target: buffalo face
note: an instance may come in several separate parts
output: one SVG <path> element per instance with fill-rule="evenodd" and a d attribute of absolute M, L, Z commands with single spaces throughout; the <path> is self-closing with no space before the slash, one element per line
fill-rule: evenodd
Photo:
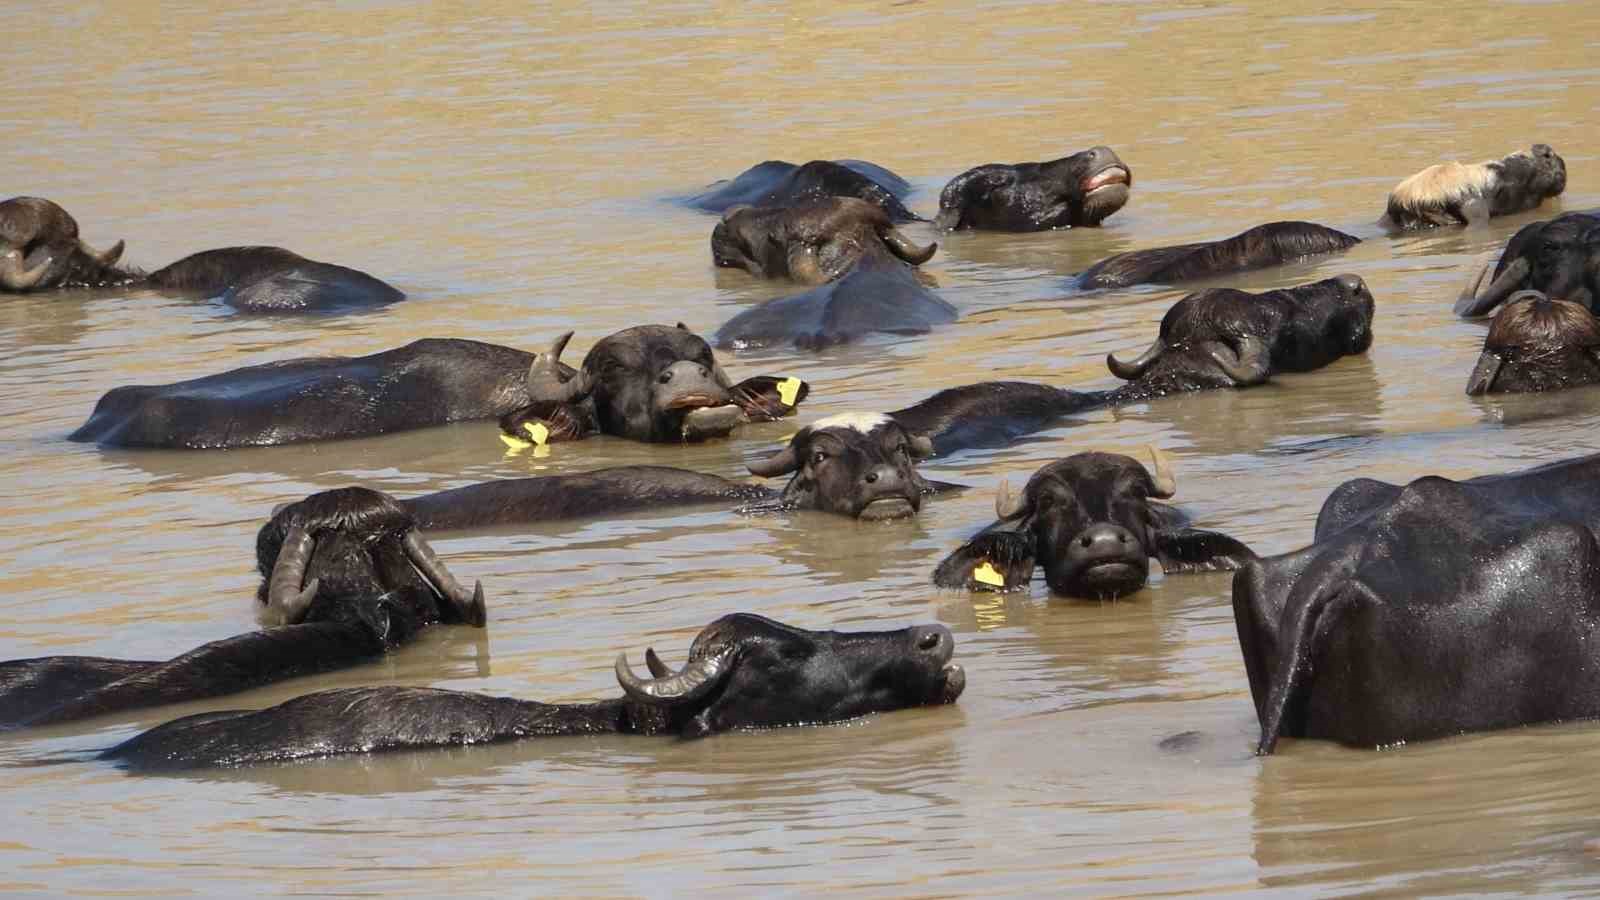
<path fill-rule="evenodd" d="M 1099 146 L 1050 162 L 982 165 L 958 176 L 943 188 L 935 227 L 945 230 L 969 228 L 1010 231 L 1031 231 L 1078 226 L 1094 226 L 1120 209 L 1130 198 L 1132 172 L 1109 147 Z"/>
<path fill-rule="evenodd" d="M 684 736 L 697 737 L 735 729 L 765 728 L 840 721 L 882 711 L 955 702 L 965 687 L 965 671 L 950 662 L 955 645 L 948 629 L 937 625 L 878 632 L 813 632 L 750 614 L 733 614 L 711 623 L 693 640 L 684 668 L 673 673 L 649 650 L 646 656 L 653 678 L 644 681 L 633 673 L 624 655 L 617 657 L 616 676 L 630 700 L 647 708 L 666 709 Z"/>
<path fill-rule="evenodd" d="M 1495 203 L 1495 214 L 1534 208 L 1545 199 L 1556 197 L 1563 193 L 1567 182 L 1567 174 L 1564 160 L 1548 144 L 1534 144 L 1529 150 L 1507 156 L 1498 163 L 1499 183 L 1496 190 L 1504 198 Z"/>
<path fill-rule="evenodd" d="M 1600 322 L 1583 305 L 1549 298 L 1533 290 L 1515 293 L 1494 318 L 1481 355 L 1465 389 L 1468 395 L 1547 391 L 1600 382 Z"/>
<path fill-rule="evenodd" d="M 371 614 L 368 605 L 377 602 L 386 621 L 375 623 L 390 644 L 399 643 L 420 627 L 436 622 L 482 625 L 486 619 L 482 584 L 469 591 L 457 582 L 422 538 L 412 517 L 387 495 L 360 486 L 320 492 L 278 509 L 257 535 L 257 559 L 263 581 L 259 589 L 260 619 L 269 625 L 342 620 Z"/>
<path fill-rule="evenodd" d="M 1487 265 L 1471 280 L 1453 308 L 1463 318 L 1486 315 L 1519 290 L 1536 290 L 1554 299 L 1578 303 L 1593 312 L 1600 304 L 1600 216 L 1583 213 L 1569 213 L 1548 221 L 1532 223 L 1519 230 L 1509 241 L 1497 264 Z"/>
<path fill-rule="evenodd" d="M 77 223 L 62 207 L 46 199 L 30 197 L 16 197 L 0 203 L 0 291 L 25 292 L 72 286 L 98 286 L 118 279 L 121 274 L 113 267 L 123 252 L 123 243 L 119 242 L 105 251 L 97 251 L 81 240 Z"/>
<path fill-rule="evenodd" d="M 592 348 L 583 361 L 583 370 L 592 383 L 592 398 L 600 429 L 604 433 L 645 441 L 675 441 L 704 434 L 727 433 L 742 418 L 730 390 L 734 385 L 716 362 L 709 344 L 680 324 L 676 327 L 653 325 L 629 328 L 606 337 Z M 711 419 L 726 419 L 725 428 Z"/>
<path fill-rule="evenodd" d="M 759 277 L 788 277 L 802 284 L 819 285 L 838 279 L 865 260 L 884 261 L 895 259 L 917 266 L 931 258 L 938 245 L 918 246 L 895 228 L 885 210 L 862 199 L 829 196 L 792 207 L 736 207 L 727 211 L 712 233 L 711 244 L 714 263 L 721 267 L 742 268 Z"/>
<path fill-rule="evenodd" d="M 749 465 L 750 472 L 765 478 L 793 473 L 782 494 L 782 502 L 788 507 L 820 510 L 868 520 L 907 518 L 919 512 L 923 494 L 932 489 L 915 469 L 915 460 L 932 455 L 931 443 L 924 437 L 913 435 L 889 417 L 876 414 L 845 414 L 822 419 L 799 431 L 784 450 L 769 458 Z"/>
<path fill-rule="evenodd" d="M 1141 589 L 1149 578 L 1149 557 L 1156 556 L 1169 573 L 1233 568 L 1254 555 L 1239 542 L 1220 534 L 1182 528 L 1183 516 L 1174 509 L 1152 500 L 1171 497 L 1177 488 L 1165 455 L 1152 447 L 1153 473 L 1129 456 L 1097 452 L 1081 453 L 1047 465 L 1032 476 L 1019 497 L 1013 497 L 1004 481 L 995 502 L 999 520 L 944 560 L 935 572 L 934 583 L 948 587 L 1017 589 L 1028 585 L 1035 565 L 1042 566 L 1051 592 L 1066 596 L 1100 599 L 1115 598 Z"/>

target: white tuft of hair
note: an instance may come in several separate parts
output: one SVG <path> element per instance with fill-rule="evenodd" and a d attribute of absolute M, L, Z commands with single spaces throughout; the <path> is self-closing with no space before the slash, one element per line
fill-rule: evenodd
<path fill-rule="evenodd" d="M 880 413 L 867 413 L 857 412 L 837 414 L 813 422 L 810 427 L 814 429 L 831 428 L 843 428 L 852 429 L 862 433 L 868 433 L 877 428 L 890 423 L 892 419 L 887 415 Z"/>
<path fill-rule="evenodd" d="M 1430 166 L 1403 180 L 1391 191 L 1390 202 L 1405 208 L 1412 209 L 1445 204 L 1487 194 L 1498 180 L 1498 173 L 1489 162 L 1471 164 L 1449 162 Z"/>

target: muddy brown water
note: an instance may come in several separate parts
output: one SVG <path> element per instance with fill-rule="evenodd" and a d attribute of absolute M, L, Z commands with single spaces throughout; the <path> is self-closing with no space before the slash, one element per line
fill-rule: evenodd
<path fill-rule="evenodd" d="M 934 563 L 990 517 L 993 485 L 1074 451 L 1163 445 L 1176 459 L 1180 502 L 1197 520 L 1274 553 L 1306 543 L 1319 502 L 1342 480 L 1495 472 L 1595 450 L 1600 393 L 1474 401 L 1462 394 L 1483 327 L 1453 319 L 1449 303 L 1474 262 L 1526 220 L 1599 205 L 1600 9 L 1589 3 L 1346 4 L 1087 3 L 469 5 L 342 2 L 300 12 L 252 3 L 55 5 L 25 1 L 7 7 L 9 111 L 0 121 L 0 193 L 49 195 L 75 213 L 91 243 L 128 239 L 128 260 L 151 268 L 203 247 L 269 242 L 381 274 L 413 298 L 376 314 L 327 319 L 242 318 L 200 301 L 150 295 L 11 297 L 0 301 L 0 659 L 63 653 L 160 658 L 252 627 L 254 533 L 275 504 L 354 482 L 405 495 L 495 478 L 648 461 L 740 476 L 744 459 L 778 446 L 795 422 L 755 426 L 731 441 L 681 448 L 598 439 L 538 457 L 505 454 L 491 422 L 305 447 L 206 453 L 119 452 L 65 442 L 104 390 L 299 355 L 372 352 L 424 336 L 461 336 L 531 347 L 574 327 L 574 356 L 612 329 L 680 319 L 704 333 L 779 289 L 709 265 L 710 218 L 666 201 L 765 159 L 868 158 L 914 181 L 913 208 L 931 215 L 944 180 L 977 163 L 1046 158 L 1106 142 L 1134 169 L 1133 200 L 1100 230 L 947 237 L 929 269 L 964 318 L 926 337 L 876 338 L 816 355 L 780 349 L 721 357 L 733 374 L 799 374 L 816 387 L 802 415 L 897 407 L 945 386 L 1001 376 L 1104 388 L 1106 351 L 1144 347 L 1178 290 L 1145 288 L 1073 297 L 1062 278 L 1111 251 L 1223 236 L 1272 218 L 1309 218 L 1375 238 L 1343 256 L 1234 280 L 1259 289 L 1355 271 L 1379 299 L 1371 353 L 1255 390 L 1184 397 L 1087 415 L 1006 449 L 958 454 L 925 469 L 974 490 L 929 502 L 915 521 L 870 525 L 810 514 L 745 517 L 712 508 L 436 539 L 449 566 L 491 590 L 488 630 L 442 629 L 380 663 L 215 702 L 0 737 L 0 893 L 718 894 L 847 890 L 861 894 L 1590 892 L 1600 885 L 1600 861 L 1583 846 L 1600 835 L 1600 731 L 1588 725 L 1536 728 L 1369 753 L 1299 741 L 1262 760 L 1223 575 L 1168 577 L 1117 603 L 939 592 L 927 583 Z M 632 738 L 562 739 L 169 777 L 133 777 L 83 754 L 196 709 L 261 706 L 335 684 L 424 684 L 558 701 L 612 694 L 611 658 L 653 644 L 676 660 L 701 625 L 740 609 L 811 627 L 871 628 L 937 621 L 953 628 L 970 685 L 957 706 L 876 716 L 856 723 L 681 742 Z M 1385 239 L 1372 227 L 1391 184 L 1428 163 L 1494 157 L 1537 141 L 1554 144 L 1572 173 L 1563 202 L 1482 228 Z"/>

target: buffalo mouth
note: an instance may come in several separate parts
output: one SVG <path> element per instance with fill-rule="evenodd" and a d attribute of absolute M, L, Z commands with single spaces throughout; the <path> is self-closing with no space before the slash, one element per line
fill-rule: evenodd
<path fill-rule="evenodd" d="M 1119 188 L 1125 192 L 1131 187 L 1131 172 L 1121 165 L 1111 165 L 1085 178 L 1080 187 L 1086 196 L 1091 195 L 1108 188 Z"/>
<path fill-rule="evenodd" d="M 686 440 L 698 440 L 710 437 L 725 437 L 746 420 L 745 410 L 736 404 L 724 403 L 698 405 L 688 408 L 688 412 L 683 416 L 681 427 L 682 437 Z"/>
<path fill-rule="evenodd" d="M 1065 577 L 1048 579 L 1052 590 L 1059 594 L 1075 597 L 1100 600 L 1113 599 L 1135 592 L 1144 586 L 1148 577 L 1148 563 L 1141 560 L 1127 559 L 1107 559 L 1083 566 Z"/>
<path fill-rule="evenodd" d="M 722 406 L 728 404 L 728 396 L 718 396 L 705 392 L 693 392 L 679 395 L 671 398 L 664 403 L 662 408 L 671 411 L 692 410 Z"/>
<path fill-rule="evenodd" d="M 937 699 L 938 704 L 947 704 L 954 703 L 962 694 L 966 686 L 966 676 L 963 667 L 954 663 L 947 663 L 940 671 L 940 689 Z"/>
<path fill-rule="evenodd" d="M 858 514 L 858 518 L 869 521 L 881 521 L 905 518 L 915 515 L 917 510 L 909 500 L 901 497 L 886 497 L 873 500 L 866 504 Z"/>

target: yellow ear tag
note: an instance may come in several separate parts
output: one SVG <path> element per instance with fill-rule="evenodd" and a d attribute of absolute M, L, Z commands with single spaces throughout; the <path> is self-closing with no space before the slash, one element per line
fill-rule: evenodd
<path fill-rule="evenodd" d="M 994 567 L 992 563 L 986 560 L 979 566 L 973 570 L 972 575 L 973 581 L 997 587 L 1005 587 L 1005 577 Z"/>
<path fill-rule="evenodd" d="M 796 377 L 791 376 L 777 385 L 780 400 L 786 406 L 794 406 L 800 389 L 802 385 L 802 381 Z"/>
<path fill-rule="evenodd" d="M 526 449 L 532 445 L 515 437 L 502 433 L 497 436 L 509 448 L 508 452 L 513 453 L 519 452 Z"/>
<path fill-rule="evenodd" d="M 524 423 L 524 429 L 531 437 L 534 443 L 542 447 L 548 442 L 549 434 L 549 429 L 544 423 L 540 422 Z"/>

